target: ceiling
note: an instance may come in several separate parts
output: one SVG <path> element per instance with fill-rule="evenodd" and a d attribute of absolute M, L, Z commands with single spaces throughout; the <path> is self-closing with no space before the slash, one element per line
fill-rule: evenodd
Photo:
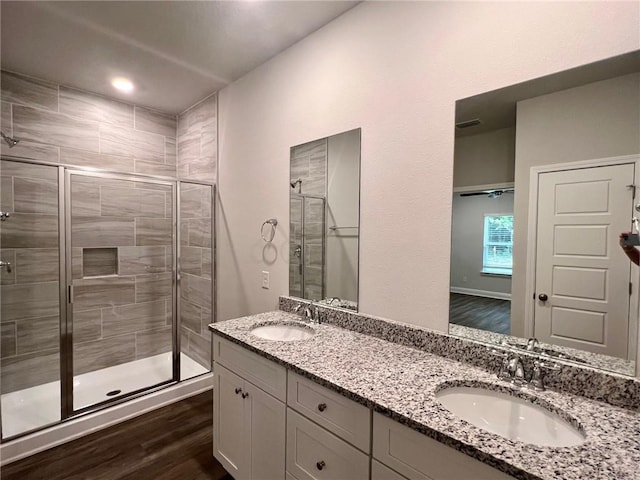
<path fill-rule="evenodd" d="M 114 97 L 174 114 L 181 112 L 209 94 L 224 87 L 360 3 L 355 1 L 51 1 L 39 2 L 1 1 L 1 65 L 3 69 Z M 112 77 L 121 76 L 131 79 L 137 88 L 130 94 L 118 93 L 110 84 Z"/>
<path fill-rule="evenodd" d="M 629 53 L 607 59 L 549 75 L 463 99 L 456 102 L 455 123 L 478 119 L 482 122 L 480 125 L 463 129 L 456 128 L 456 137 L 468 136 L 502 128 L 512 127 L 516 126 L 516 105 L 519 101 L 620 76 L 640 72 L 640 51 L 634 51 Z"/>

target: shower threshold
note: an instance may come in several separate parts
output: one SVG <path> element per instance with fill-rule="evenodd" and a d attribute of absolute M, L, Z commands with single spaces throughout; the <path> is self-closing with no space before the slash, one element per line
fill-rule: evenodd
<path fill-rule="evenodd" d="M 146 387 L 159 384 L 172 378 L 172 353 L 168 352 L 143 359 L 79 375 L 74 378 L 74 409 L 78 410 L 113 398 L 109 393 L 119 390 L 118 395 L 134 392 Z M 60 421 L 60 382 L 56 381 L 2 395 L 1 400 L 3 437 L 7 438 Z M 181 379 L 187 379 L 209 372 L 204 367 L 182 353 L 181 358 Z"/>

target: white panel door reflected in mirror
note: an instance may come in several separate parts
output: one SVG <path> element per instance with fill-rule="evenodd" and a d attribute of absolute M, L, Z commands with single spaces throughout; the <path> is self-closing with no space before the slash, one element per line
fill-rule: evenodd
<path fill-rule="evenodd" d="M 319 301 L 335 307 L 357 310 L 358 306 L 359 209 L 360 185 L 360 128 L 291 147 L 290 162 L 290 243 L 289 294 L 296 297 Z"/>
<path fill-rule="evenodd" d="M 524 348 L 528 338 L 535 337 L 541 342 L 539 349 L 554 357 L 634 376 L 638 339 L 638 296 L 640 272 L 619 245 L 619 234 L 632 229 L 634 194 L 640 182 L 640 51 L 631 53 L 468 98 L 456 102 L 450 305 L 450 333 L 497 343 L 504 342 Z"/>

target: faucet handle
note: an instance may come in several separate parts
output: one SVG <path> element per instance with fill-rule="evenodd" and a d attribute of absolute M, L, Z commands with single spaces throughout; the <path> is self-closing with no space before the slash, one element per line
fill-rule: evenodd
<path fill-rule="evenodd" d="M 533 361 L 534 365 L 534 368 L 544 369 L 552 371 L 559 370 L 561 369 L 561 367 L 558 363 L 554 362 L 549 362 L 546 360 L 541 360 L 537 359 Z"/>

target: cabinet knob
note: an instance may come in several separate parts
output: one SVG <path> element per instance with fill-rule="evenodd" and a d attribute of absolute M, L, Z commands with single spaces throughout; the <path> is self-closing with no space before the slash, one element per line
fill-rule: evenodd
<path fill-rule="evenodd" d="M 316 463 L 316 466 L 318 470 L 323 470 L 325 466 L 326 465 L 324 461 L 320 461 Z"/>
<path fill-rule="evenodd" d="M 238 387 L 236 387 L 235 390 L 235 394 L 240 394 L 242 391 L 242 389 Z"/>
<path fill-rule="evenodd" d="M 248 397 L 250 395 L 247 393 L 242 393 L 242 398 L 244 399 Z"/>
<path fill-rule="evenodd" d="M 325 411 L 327 407 L 326 403 L 319 403 L 317 407 L 320 412 L 324 412 Z"/>

